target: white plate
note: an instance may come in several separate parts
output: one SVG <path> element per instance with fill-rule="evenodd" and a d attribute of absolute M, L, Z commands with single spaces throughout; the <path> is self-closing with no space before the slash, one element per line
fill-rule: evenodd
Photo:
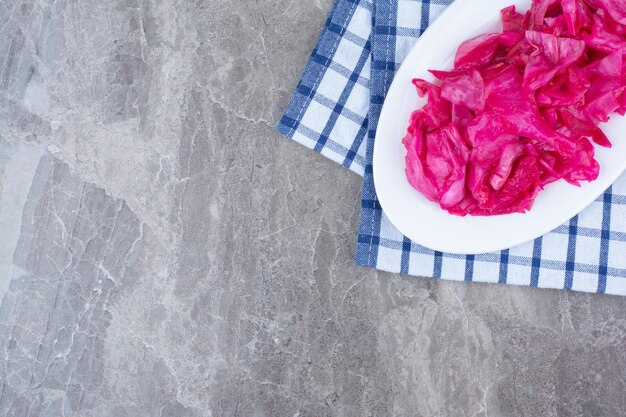
<path fill-rule="evenodd" d="M 425 100 L 418 97 L 411 81 L 415 77 L 433 81 L 427 69 L 450 69 L 453 65 L 453 58 L 457 48 L 463 41 L 480 34 L 501 31 L 499 10 L 514 3 L 520 12 L 528 9 L 530 0 L 457 0 L 438 17 L 416 43 L 398 71 L 387 95 L 381 114 L 376 135 L 373 162 L 375 188 L 382 208 L 393 225 L 414 242 L 431 249 L 449 253 L 472 254 L 490 252 L 509 248 L 543 235 L 569 220 L 601 195 L 626 170 L 626 139 L 619 132 L 626 132 L 626 119 L 616 115 L 602 128 L 613 144 L 612 150 L 596 146 L 596 157 L 601 167 L 599 178 L 578 188 L 561 181 L 548 185 L 538 196 L 533 207 L 528 213 L 486 217 L 462 217 L 451 215 L 413 189 L 406 178 L 404 160 L 406 153 L 401 141 L 405 134 L 411 112 L 425 104 Z"/>

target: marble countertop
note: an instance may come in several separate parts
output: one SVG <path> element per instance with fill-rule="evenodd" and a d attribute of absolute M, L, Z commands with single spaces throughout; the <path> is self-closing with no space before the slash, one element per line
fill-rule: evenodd
<path fill-rule="evenodd" d="M 106 1 L 9 0 L 0 3 L 0 392 L 0 416 L 176 416 L 575 416 L 626 416 L 626 298 L 506 286 L 456 283 L 387 274 L 352 265 L 359 210 L 360 177 L 274 132 L 274 126 L 291 93 L 331 5 L 331 0 L 219 0 L 197 1 L 116 0 Z"/>

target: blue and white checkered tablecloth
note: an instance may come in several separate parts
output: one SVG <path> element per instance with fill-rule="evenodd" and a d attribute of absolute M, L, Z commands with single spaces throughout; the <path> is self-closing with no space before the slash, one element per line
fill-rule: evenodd
<path fill-rule="evenodd" d="M 418 37 L 452 0 L 336 0 L 295 92 L 277 128 L 279 132 L 326 156 L 363 177 L 361 216 L 356 247 L 356 264 L 392 272 L 460 281 L 490 282 L 622 295 L 626 295 L 626 175 L 617 181 L 606 193 L 575 218 L 535 241 L 496 253 L 476 255 L 456 255 L 432 251 L 413 243 L 396 229 L 385 216 L 377 200 L 372 173 L 372 156 L 375 130 L 386 92 L 398 67 Z"/>

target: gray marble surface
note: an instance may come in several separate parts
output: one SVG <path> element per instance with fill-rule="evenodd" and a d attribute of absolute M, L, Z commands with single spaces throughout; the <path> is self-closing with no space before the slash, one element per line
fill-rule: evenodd
<path fill-rule="evenodd" d="M 331 0 L 106 0 L 0 0 L 0 416 L 191 416 L 626 416 L 626 298 L 503 286 L 441 282 L 382 273 L 353 266 L 354 242 L 358 219 L 360 178 L 306 149 L 275 134 L 273 127 L 288 99 L 330 7 Z"/>

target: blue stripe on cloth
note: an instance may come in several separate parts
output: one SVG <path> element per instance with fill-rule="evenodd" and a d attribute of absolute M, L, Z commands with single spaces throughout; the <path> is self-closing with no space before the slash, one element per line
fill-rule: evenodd
<path fill-rule="evenodd" d="M 626 196 L 624 195 L 618 195 L 612 194 L 611 199 L 612 204 L 615 204 L 626 205 Z"/>
<path fill-rule="evenodd" d="M 360 47 L 364 47 L 368 39 L 364 39 L 356 34 L 353 33 L 348 30 L 345 30 L 342 36 L 344 40 L 345 39 L 353 43 L 357 46 Z M 332 25 L 329 25 L 329 30 L 330 30 L 338 34 L 339 34 L 338 30 L 339 26 L 334 24 L 330 24 Z"/>
<path fill-rule="evenodd" d="M 297 132 L 310 139 L 315 142 L 320 139 L 318 133 L 303 125 L 297 125 Z M 346 155 L 351 151 L 336 142 L 331 140 L 326 140 L 326 148 L 330 149 L 339 154 Z M 365 165 L 365 159 L 360 155 L 358 154 L 353 157 L 353 163 L 357 163 L 361 165 Z M 291 119 L 287 116 L 284 116 L 283 119 L 285 121 L 285 125 L 292 124 L 297 124 L 296 120 Z"/>
<path fill-rule="evenodd" d="M 393 62 L 390 62 L 372 61 L 372 70 L 387 71 L 395 71 L 398 66 L 399 65 Z"/>
<path fill-rule="evenodd" d="M 570 220 L 570 224 L 568 229 L 569 233 L 568 242 L 567 253 L 567 257 L 565 269 L 565 278 L 564 289 L 572 289 L 575 266 L 576 244 L 576 239 L 578 227 L 578 216 L 576 216 Z"/>
<path fill-rule="evenodd" d="M 379 244 L 380 246 L 380 238 L 377 236 L 372 235 L 360 234 L 358 237 L 357 242 L 360 243 L 370 243 L 370 241 L 371 241 L 378 246 Z"/>
<path fill-rule="evenodd" d="M 304 97 L 308 97 L 312 94 L 313 95 L 312 100 L 315 101 L 332 110 L 338 115 L 340 115 L 357 124 L 361 124 L 368 117 L 364 117 L 354 112 L 338 102 L 332 100 L 318 92 L 312 93 L 309 87 L 303 85 L 297 86 L 296 92 L 300 94 Z M 289 124 L 290 126 L 294 123 L 293 119 L 290 119 Z M 352 81 L 352 89 L 354 85 Z"/>
<path fill-rule="evenodd" d="M 608 258 L 610 239 L 611 213 L 612 195 L 612 187 L 605 192 L 603 199 L 603 205 L 602 228 L 600 247 L 600 255 L 598 273 L 598 285 L 597 290 L 600 294 L 606 292 L 606 288 L 608 269 Z"/>
<path fill-rule="evenodd" d="M 366 199 L 362 200 L 361 205 L 362 208 L 379 210 L 382 209 L 378 200 L 364 200 Z"/>
<path fill-rule="evenodd" d="M 442 268 L 442 260 L 443 256 L 442 252 L 436 251 L 435 251 L 434 255 L 433 276 L 435 278 L 441 278 Z"/>
<path fill-rule="evenodd" d="M 500 257 L 500 263 L 499 278 L 498 283 L 503 284 L 507 283 L 508 274 L 509 252 L 508 248 L 507 250 L 502 251 Z"/>
<path fill-rule="evenodd" d="M 396 38 L 395 37 L 397 34 L 397 27 L 395 26 L 390 26 L 376 25 L 374 28 L 374 34 L 377 35 L 387 36 L 391 38 L 392 37 Z M 382 61 L 378 60 L 376 61 L 384 63 L 389 62 L 386 60 Z"/>
<path fill-rule="evenodd" d="M 403 274 L 408 274 L 409 270 L 409 265 L 411 250 L 411 242 L 406 236 L 403 240 L 402 250 L 401 263 L 401 267 L 400 272 Z"/>
<path fill-rule="evenodd" d="M 576 237 L 582 236 L 596 238 L 600 239 L 602 235 L 602 229 L 591 228 L 587 227 L 582 227 L 578 226 L 576 230 Z M 626 242 L 626 232 L 622 232 L 614 230 L 608 230 L 608 240 L 615 241 Z M 553 233 L 564 234 L 570 235 L 570 229 L 568 225 L 562 225 L 553 231 Z M 601 197 L 604 199 L 604 196 Z"/>
<path fill-rule="evenodd" d="M 429 24 L 430 20 L 430 0 L 422 0 L 421 9 L 421 20 L 420 24 L 419 33 L 412 36 L 419 37 L 425 31 Z M 403 35 L 406 36 L 411 36 L 409 35 Z"/>
<path fill-rule="evenodd" d="M 530 285 L 534 287 L 538 286 L 540 271 L 541 263 L 542 241 L 542 237 L 535 239 L 533 246 L 532 263 L 531 274 L 531 278 Z"/>
<path fill-rule="evenodd" d="M 467 281 L 472 281 L 473 277 L 474 267 L 475 255 L 467 255 L 466 260 L 465 273 L 464 280 Z"/>
<path fill-rule="evenodd" d="M 328 68 L 348 79 L 351 77 L 356 79 L 356 83 L 365 87 L 369 89 L 369 83 L 370 81 L 361 74 L 357 77 L 352 71 L 343 65 L 333 61 Z"/>

